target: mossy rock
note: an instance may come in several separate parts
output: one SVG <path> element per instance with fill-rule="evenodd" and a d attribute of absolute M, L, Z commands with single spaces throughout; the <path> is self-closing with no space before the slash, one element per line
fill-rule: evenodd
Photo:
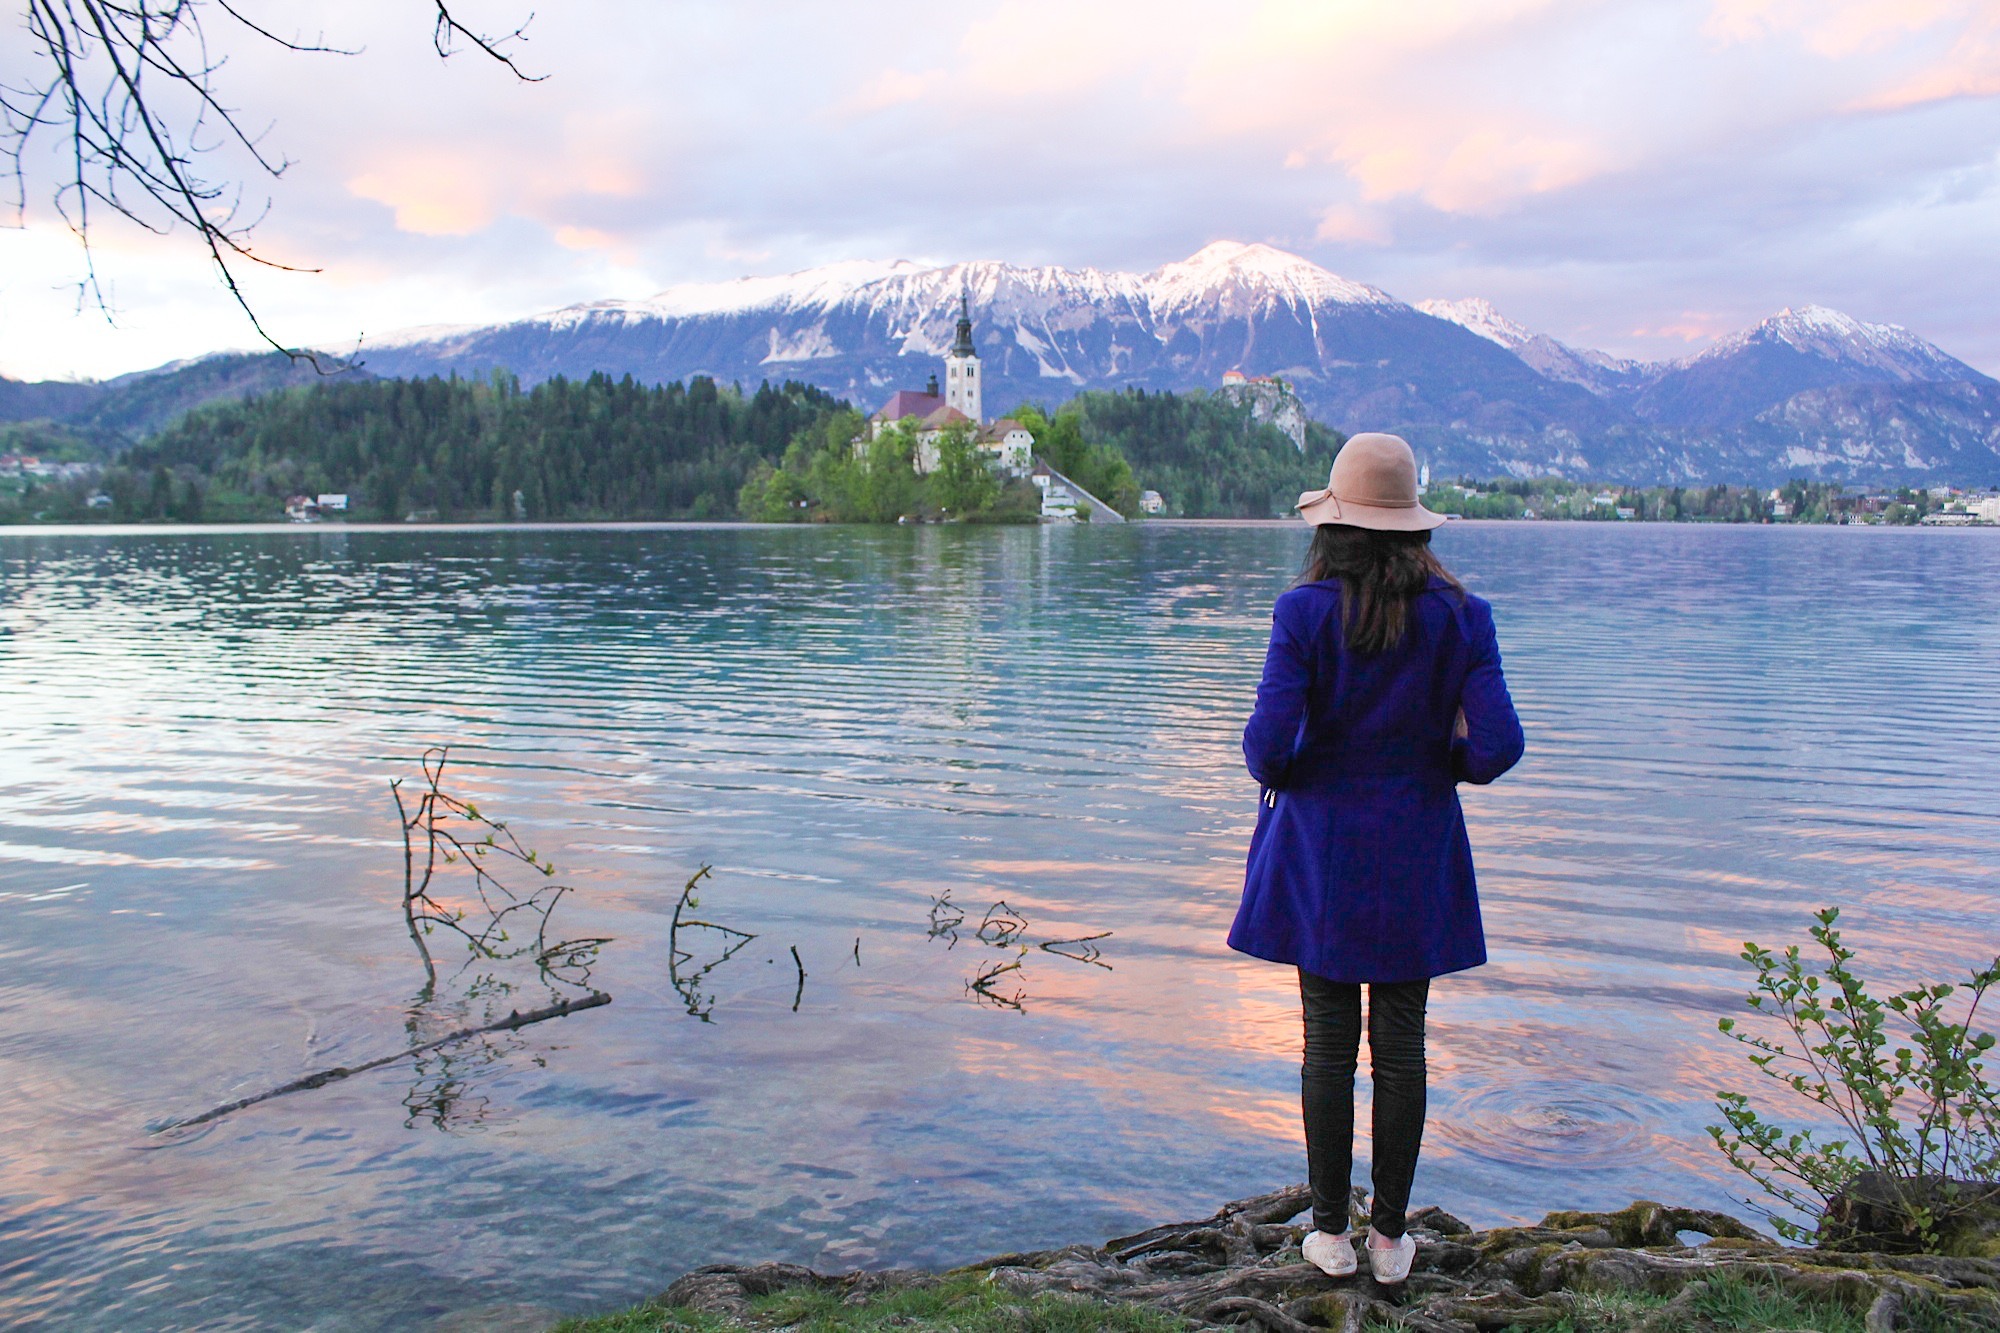
<path fill-rule="evenodd" d="M 1970 1258 L 2000 1258 L 2000 1183 L 1942 1178 L 1898 1178 L 1871 1172 L 1856 1177 L 1828 1206 L 1819 1228 L 1819 1247 L 1836 1251 L 1874 1251 L 1890 1253 L 1931 1253 Z"/>

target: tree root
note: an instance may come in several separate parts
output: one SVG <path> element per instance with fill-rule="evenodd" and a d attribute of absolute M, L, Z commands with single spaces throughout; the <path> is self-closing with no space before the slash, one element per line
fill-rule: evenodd
<path fill-rule="evenodd" d="M 1297 1247 L 1305 1228 L 1285 1225 L 1311 1204 L 1307 1187 L 1297 1186 L 1229 1204 L 1210 1218 L 1161 1226 L 1096 1245 L 1003 1255 L 959 1269 L 1021 1296 L 1064 1293 L 1173 1312 L 1199 1325 L 1256 1328 L 1271 1333 L 1359 1333 L 1367 1320 L 1416 1333 L 1473 1333 L 1558 1326 L 1592 1295 L 1625 1294 L 1668 1298 L 1636 1325 L 1648 1333 L 1678 1333 L 1701 1325 L 1694 1304 L 1711 1278 L 1730 1276 L 1771 1285 L 1799 1297 L 1835 1303 L 1863 1316 L 1870 1333 L 1892 1333 L 1911 1306 L 1927 1306 L 1967 1329 L 2000 1330 L 2000 1260 L 1788 1249 L 1727 1215 L 1641 1201 L 1615 1213 L 1552 1212 L 1539 1225 L 1476 1231 L 1438 1208 L 1418 1209 L 1408 1219 L 1420 1246 L 1411 1278 L 1401 1287 L 1380 1287 L 1367 1273 L 1336 1280 L 1303 1261 Z M 660 1301 L 741 1319 L 750 1296 L 801 1284 L 854 1293 L 936 1278 L 907 1273 L 825 1275 L 788 1265 L 706 1268 L 677 1281 Z M 1680 1243 L 1685 1231 L 1710 1238 L 1697 1246 Z"/>

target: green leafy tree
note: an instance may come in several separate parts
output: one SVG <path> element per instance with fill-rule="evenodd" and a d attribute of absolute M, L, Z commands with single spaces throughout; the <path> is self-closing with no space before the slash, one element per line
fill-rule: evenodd
<path fill-rule="evenodd" d="M 927 479 L 928 498 L 936 509 L 945 516 L 962 517 L 985 512 L 1000 495 L 999 482 L 975 441 L 970 426 L 956 424 L 942 431 L 936 441 L 937 465 Z"/>
<path fill-rule="evenodd" d="M 914 462 L 917 449 L 915 425 L 908 419 L 894 424 L 868 442 L 853 481 L 849 506 L 841 516 L 846 521 L 889 523 L 917 511 L 920 488 Z"/>

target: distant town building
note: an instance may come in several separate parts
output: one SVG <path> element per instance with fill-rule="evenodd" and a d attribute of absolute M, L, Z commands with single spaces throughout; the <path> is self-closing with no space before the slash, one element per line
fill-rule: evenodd
<path fill-rule="evenodd" d="M 3 454 L 0 458 L 0 473 L 12 472 L 17 475 L 60 480 L 75 480 L 95 475 L 102 470 L 101 465 L 93 463 L 44 461 L 35 455 Z"/>
<path fill-rule="evenodd" d="M 1151 515 L 1157 515 L 1164 512 L 1165 503 L 1161 494 L 1154 490 L 1143 490 L 1138 501 L 1141 512 Z"/>
<path fill-rule="evenodd" d="M 349 498 L 346 493 L 321 493 L 316 498 L 316 504 L 322 514 L 339 513 L 343 514 L 348 510 Z"/>

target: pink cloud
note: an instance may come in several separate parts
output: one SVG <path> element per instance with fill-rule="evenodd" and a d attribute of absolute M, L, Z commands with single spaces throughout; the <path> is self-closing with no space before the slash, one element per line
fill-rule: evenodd
<path fill-rule="evenodd" d="M 1386 246 L 1393 242 L 1393 235 L 1387 220 L 1375 212 L 1347 204 L 1335 204 L 1322 211 L 1315 232 L 1317 239 L 1338 243 Z"/>

